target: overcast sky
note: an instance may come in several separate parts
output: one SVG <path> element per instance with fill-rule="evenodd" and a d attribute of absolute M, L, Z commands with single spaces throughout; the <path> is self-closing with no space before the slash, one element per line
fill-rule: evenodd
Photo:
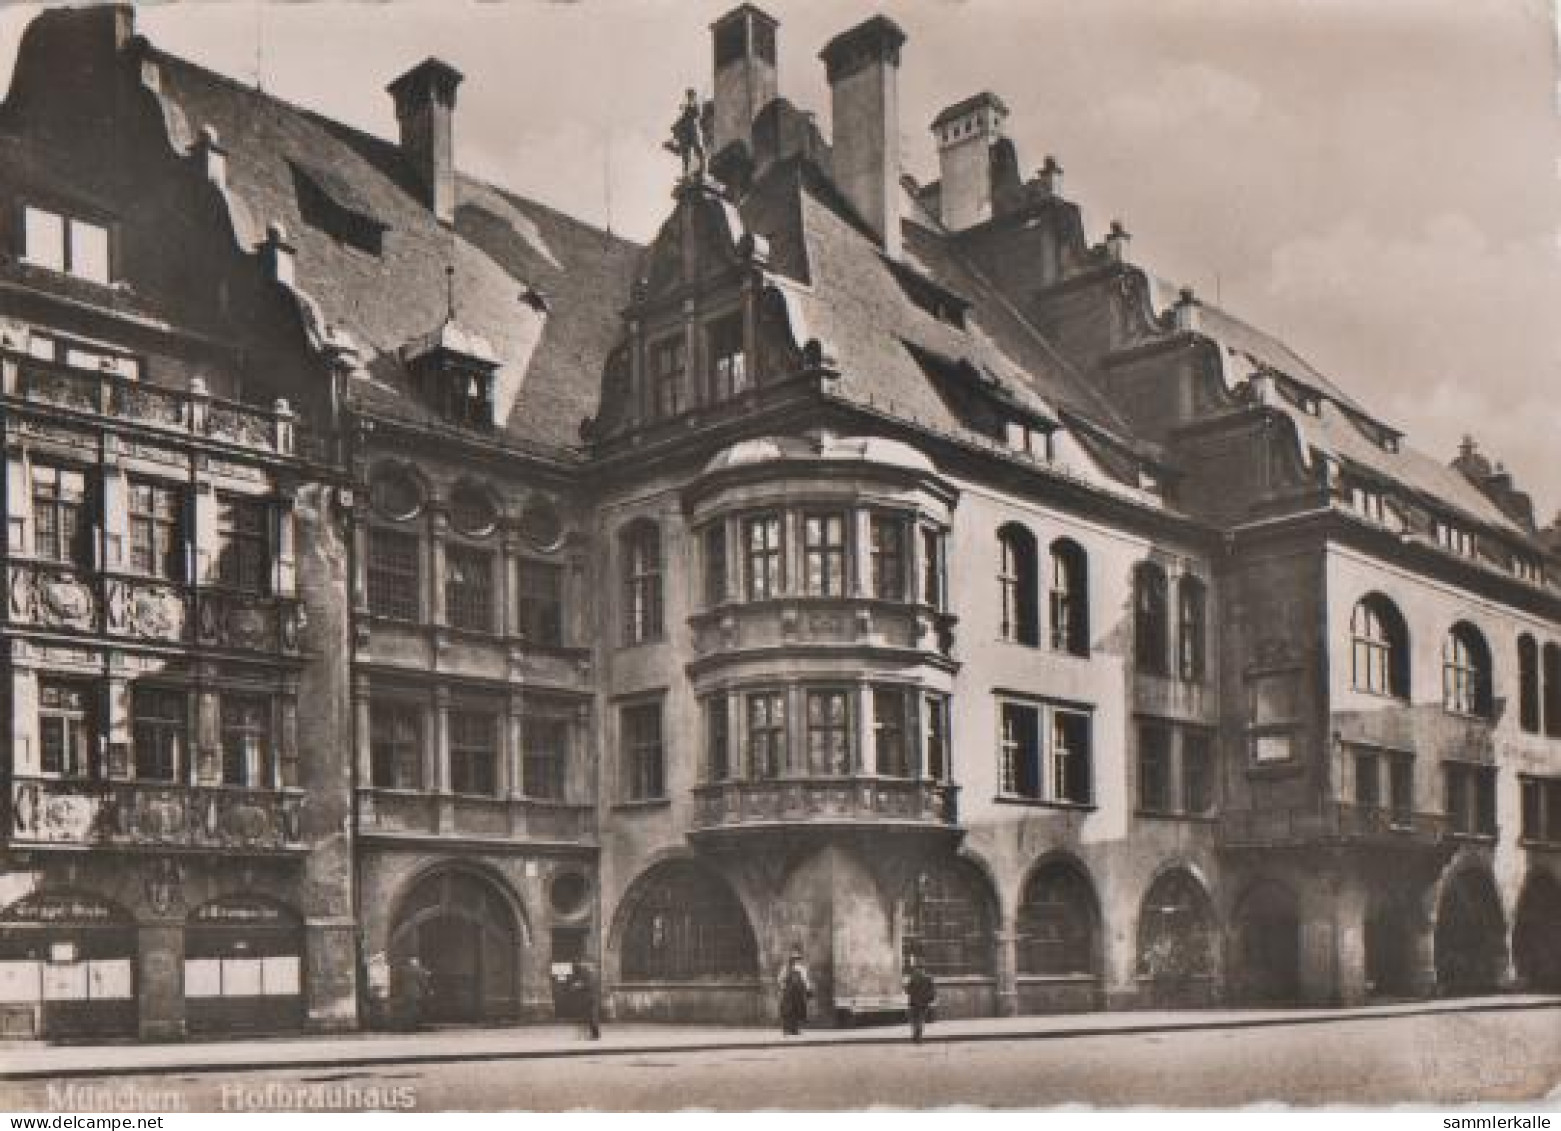
<path fill-rule="evenodd" d="M 1280 335 L 1429 453 L 1448 459 L 1465 430 L 1534 493 L 1543 521 L 1561 505 L 1561 268 L 1555 21 L 1545 0 L 770 0 L 760 5 L 780 19 L 781 90 L 828 125 L 828 95 L 817 51 L 833 34 L 880 10 L 908 32 L 900 77 L 905 168 L 926 180 L 937 170 L 928 124 L 942 106 L 983 88 L 1001 94 L 1013 112 L 1008 126 L 1026 170 L 1055 153 L 1066 169 L 1065 195 L 1081 203 L 1092 239 L 1116 216 L 1133 232 L 1133 257 Z M 457 118 L 458 160 L 467 170 L 601 223 L 640 240 L 651 236 L 668 206 L 676 160 L 660 149 L 684 86 L 711 90 L 707 23 L 732 5 L 720 0 L 627 0 L 256 4 L 212 1 L 143 6 L 137 27 L 161 47 L 388 138 L 396 133 L 386 82 L 431 53 L 464 71 Z M 0 74 L 8 75 L 20 32 L 36 6 L 0 8 Z"/>

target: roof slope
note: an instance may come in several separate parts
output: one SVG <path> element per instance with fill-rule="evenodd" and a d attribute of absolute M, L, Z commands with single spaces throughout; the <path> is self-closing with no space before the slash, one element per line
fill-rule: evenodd
<path fill-rule="evenodd" d="M 187 145 L 203 126 L 214 129 L 228 154 L 228 186 L 243 215 L 235 216 L 240 238 L 253 246 L 267 225 L 280 222 L 296 252 L 297 285 L 317 302 L 325 321 L 357 342 L 370 380 L 354 384 L 354 398 L 375 411 L 431 423 L 438 417 L 411 396 L 399 349 L 440 326 L 453 303 L 459 328 L 488 342 L 500 362 L 495 391 L 498 421 L 507 437 L 529 447 L 572 448 L 578 444 L 578 424 L 595 410 L 604 359 L 618 332 L 618 309 L 628 295 L 641 248 L 548 208 L 463 175 L 459 178 L 455 228 L 443 227 L 421 200 L 399 147 L 269 96 L 162 51 L 150 51 L 159 71 L 158 90 L 175 144 Z M 310 222 L 299 198 L 298 169 L 306 171 L 346 208 L 382 228 L 378 255 Z"/>
<path fill-rule="evenodd" d="M 946 432 L 968 433 L 969 423 L 927 371 L 929 357 L 963 371 L 985 394 L 1037 417 L 1054 419 L 1068 411 L 1121 438 L 1129 434 L 1119 414 L 963 256 L 952 239 L 915 222 L 904 222 L 904 262 L 891 264 L 830 183 L 803 160 L 790 160 L 772 167 L 739 206 L 745 226 L 768 240 L 772 266 L 797 284 L 788 287 L 790 301 L 806 323 L 804 336 L 816 337 L 834 353 L 840 374 L 838 394 Z M 957 317 L 941 319 L 910 293 L 922 286 L 960 310 Z"/>

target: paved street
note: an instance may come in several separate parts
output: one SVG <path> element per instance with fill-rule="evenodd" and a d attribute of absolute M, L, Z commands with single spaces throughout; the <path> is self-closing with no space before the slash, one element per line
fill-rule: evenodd
<path fill-rule="evenodd" d="M 1561 1102 L 1561 1009 L 1479 1010 L 1428 1015 L 1379 1015 L 1308 1024 L 1034 1038 L 936 1039 L 922 1046 L 873 1040 L 680 1049 L 442 1062 L 155 1074 L 71 1081 L 102 1094 L 133 1088 L 145 1094 L 173 1093 L 184 1110 L 221 1110 L 246 1103 L 250 1106 L 337 1106 L 361 1103 L 364 1095 L 425 1110 L 606 1108 L 619 1110 L 910 1107 L 964 1104 L 1016 1107 L 1060 1105 L 1222 1107 L 1263 1102 L 1370 1105 L 1417 1101 L 1432 1104 Z M 11 1109 L 45 1109 L 51 1104 L 46 1080 L 0 1083 L 0 1103 Z"/>

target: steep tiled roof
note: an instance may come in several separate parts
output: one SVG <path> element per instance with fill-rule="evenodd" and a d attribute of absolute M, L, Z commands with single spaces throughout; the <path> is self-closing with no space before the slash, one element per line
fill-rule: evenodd
<path fill-rule="evenodd" d="M 805 332 L 832 350 L 841 373 L 837 394 L 950 433 L 969 432 L 969 423 L 930 369 L 942 369 L 944 378 L 968 381 L 987 397 L 1032 416 L 1055 419 L 1065 411 L 1086 418 L 1108 434 L 1127 437 L 1125 425 L 1112 407 L 959 252 L 951 239 L 918 223 L 904 222 L 904 262 L 891 264 L 828 183 L 804 162 L 790 161 L 773 167 L 740 206 L 745 226 L 769 240 L 773 267 L 798 283 L 787 287 L 791 304 L 805 322 Z M 919 284 L 961 310 L 958 317 L 941 319 L 908 292 Z"/>
<path fill-rule="evenodd" d="M 368 379 L 354 383 L 353 398 L 374 411 L 429 422 L 436 417 L 409 394 L 401 347 L 438 329 L 447 313 L 452 283 L 458 327 L 492 346 L 499 362 L 495 394 L 500 426 L 510 439 L 529 446 L 574 447 L 580 421 L 595 411 L 604 359 L 618 332 L 618 311 L 628 297 L 640 248 L 526 199 L 464 176 L 459 178 L 454 230 L 441 226 L 420 197 L 399 148 L 159 51 L 151 51 L 166 122 L 176 145 L 187 146 L 204 126 L 214 129 L 228 154 L 228 182 L 241 242 L 253 247 L 267 225 L 280 222 L 296 250 L 297 285 L 318 304 L 324 321 L 359 345 Z M 342 207 L 383 227 L 378 255 L 309 223 L 299 201 L 299 171 Z"/>

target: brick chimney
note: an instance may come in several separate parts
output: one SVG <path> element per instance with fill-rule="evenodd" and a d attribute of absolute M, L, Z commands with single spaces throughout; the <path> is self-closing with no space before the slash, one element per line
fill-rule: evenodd
<path fill-rule="evenodd" d="M 453 224 L 456 199 L 456 172 L 454 164 L 453 120 L 457 88 L 464 78 L 458 70 L 437 59 L 430 57 L 388 85 L 386 89 L 393 96 L 400 129 L 402 151 L 416 175 L 425 202 L 441 223 Z"/>
<path fill-rule="evenodd" d="M 833 39 L 821 52 L 831 89 L 833 124 L 833 175 L 837 187 L 881 241 L 886 254 L 897 259 L 901 252 L 900 210 L 901 172 L 898 145 L 899 110 L 897 81 L 900 49 L 907 38 L 897 24 L 882 15 L 873 17 Z"/>
<path fill-rule="evenodd" d="M 989 92 L 982 92 L 945 108 L 932 122 L 931 128 L 938 144 L 941 184 L 940 198 L 941 222 L 951 231 L 960 231 L 986 221 L 993 215 L 994 180 L 994 148 L 1002 138 L 1002 125 L 1009 112 L 1001 99 Z"/>
<path fill-rule="evenodd" d="M 758 113 L 777 96 L 778 86 L 776 20 L 752 4 L 743 3 L 712 23 L 714 82 L 714 121 L 711 142 L 711 154 L 718 154 L 733 142 L 742 141 L 751 145 L 751 127 Z"/>

